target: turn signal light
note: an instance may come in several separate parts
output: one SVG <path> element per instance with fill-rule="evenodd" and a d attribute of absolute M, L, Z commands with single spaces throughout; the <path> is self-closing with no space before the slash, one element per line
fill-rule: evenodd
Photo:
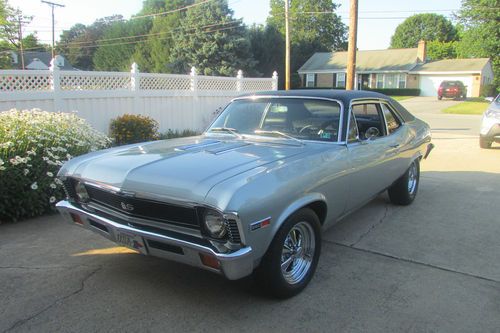
<path fill-rule="evenodd" d="M 199 253 L 200 258 L 203 264 L 203 265 L 216 269 L 220 269 L 220 263 L 214 256 L 203 253 Z"/>

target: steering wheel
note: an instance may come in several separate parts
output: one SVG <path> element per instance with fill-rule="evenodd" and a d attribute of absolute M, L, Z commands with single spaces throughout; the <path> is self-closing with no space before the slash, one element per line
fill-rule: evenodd
<path fill-rule="evenodd" d="M 309 125 L 304 126 L 299 130 L 299 134 L 301 134 L 304 130 L 313 126 L 314 125 L 309 124 Z"/>

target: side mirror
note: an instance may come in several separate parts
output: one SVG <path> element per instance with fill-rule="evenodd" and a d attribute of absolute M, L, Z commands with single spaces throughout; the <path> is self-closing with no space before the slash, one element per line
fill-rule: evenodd
<path fill-rule="evenodd" d="M 375 127 L 371 127 L 367 129 L 364 135 L 367 140 L 371 140 L 379 136 L 380 135 L 380 131 Z"/>

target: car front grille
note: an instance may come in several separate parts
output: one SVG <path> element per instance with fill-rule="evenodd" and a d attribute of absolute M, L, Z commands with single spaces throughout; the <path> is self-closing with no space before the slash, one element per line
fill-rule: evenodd
<path fill-rule="evenodd" d="M 195 208 L 184 207 L 151 200 L 144 199 L 127 196 L 119 193 L 114 193 L 91 186 L 85 185 L 91 201 L 100 204 L 124 214 L 135 217 L 144 219 L 151 220 L 179 225 L 187 227 L 199 228 L 198 216 Z"/>
<path fill-rule="evenodd" d="M 226 223 L 226 226 L 228 230 L 228 235 L 229 239 L 232 243 L 239 244 L 241 243 L 241 239 L 238 227 L 236 220 L 230 219 L 228 219 Z"/>

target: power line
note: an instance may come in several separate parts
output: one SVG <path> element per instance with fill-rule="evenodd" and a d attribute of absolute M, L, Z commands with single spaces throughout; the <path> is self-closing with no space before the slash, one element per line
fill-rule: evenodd
<path fill-rule="evenodd" d="M 54 29 L 55 25 L 54 11 L 55 7 L 65 7 L 65 5 L 60 4 L 43 0 L 41 0 L 42 3 L 46 3 L 47 4 L 51 7 L 52 17 L 52 58 L 54 58 L 55 54 L 55 33 Z"/>

